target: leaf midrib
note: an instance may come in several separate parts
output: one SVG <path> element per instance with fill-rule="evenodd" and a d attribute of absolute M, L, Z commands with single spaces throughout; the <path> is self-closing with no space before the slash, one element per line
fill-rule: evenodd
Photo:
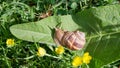
<path fill-rule="evenodd" d="M 114 32 L 106 33 L 105 34 L 103 33 L 104 34 L 101 33 L 94 35 L 92 35 L 88 37 L 86 37 L 86 39 L 93 38 L 100 37 L 108 35 L 112 35 L 115 34 L 120 33 L 120 31 L 116 31 L 118 32 Z"/>

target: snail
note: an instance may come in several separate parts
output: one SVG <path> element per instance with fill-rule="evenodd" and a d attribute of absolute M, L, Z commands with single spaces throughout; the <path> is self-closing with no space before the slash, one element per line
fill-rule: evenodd
<path fill-rule="evenodd" d="M 86 40 L 85 39 L 85 33 L 79 31 L 75 31 L 69 32 L 71 31 L 65 31 L 58 28 L 55 28 L 54 40 L 57 45 L 61 45 L 66 47 L 72 50 L 79 50 L 83 48 L 85 44 Z"/>

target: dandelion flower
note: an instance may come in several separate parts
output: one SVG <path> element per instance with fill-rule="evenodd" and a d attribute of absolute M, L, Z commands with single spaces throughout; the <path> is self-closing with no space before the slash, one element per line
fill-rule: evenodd
<path fill-rule="evenodd" d="M 91 59 L 93 58 L 88 54 L 90 53 L 86 52 L 83 56 L 83 63 L 89 64 Z"/>
<path fill-rule="evenodd" d="M 72 64 L 75 68 L 76 67 L 82 65 L 82 57 L 78 56 L 75 56 L 73 59 Z"/>
<path fill-rule="evenodd" d="M 83 56 L 76 56 L 73 58 L 72 65 L 75 67 L 82 65 L 84 63 L 89 64 L 91 59 L 93 58 L 89 55 L 89 53 L 87 51 L 86 54 L 85 52 Z"/>
<path fill-rule="evenodd" d="M 44 48 L 40 47 L 38 49 L 37 55 L 41 57 L 42 57 L 46 54 L 46 50 Z"/>
<path fill-rule="evenodd" d="M 56 53 L 59 54 L 63 54 L 64 52 L 64 47 L 62 46 L 58 46 L 55 50 Z"/>
<path fill-rule="evenodd" d="M 6 45 L 9 47 L 13 47 L 15 44 L 14 39 L 7 39 L 6 41 Z"/>

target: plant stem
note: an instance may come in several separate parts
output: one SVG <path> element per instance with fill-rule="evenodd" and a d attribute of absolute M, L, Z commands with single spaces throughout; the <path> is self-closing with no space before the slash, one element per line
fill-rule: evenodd
<path fill-rule="evenodd" d="M 31 59 L 35 57 L 35 55 L 30 56 L 25 58 L 18 58 L 16 59 L 26 60 Z"/>
<path fill-rule="evenodd" d="M 100 37 L 108 35 L 112 35 L 115 34 L 120 33 L 120 31 L 118 31 L 114 32 L 108 33 L 95 35 L 93 36 L 87 37 L 87 39 L 92 38 Z"/>
<path fill-rule="evenodd" d="M 46 56 L 58 59 L 62 59 L 60 57 L 54 56 L 47 54 L 46 55 Z"/>
<path fill-rule="evenodd" d="M 58 4 L 54 5 L 51 9 L 52 10 L 61 5 L 64 1 L 65 0 L 61 0 Z"/>
<path fill-rule="evenodd" d="M 8 60 L 6 54 L 4 47 L 2 47 L 3 51 L 5 57 L 4 58 L 6 63 L 8 67 L 9 68 L 11 68 L 11 65 L 10 65 Z"/>

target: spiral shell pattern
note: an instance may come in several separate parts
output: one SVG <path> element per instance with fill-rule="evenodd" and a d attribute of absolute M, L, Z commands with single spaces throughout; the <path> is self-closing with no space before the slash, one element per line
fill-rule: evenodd
<path fill-rule="evenodd" d="M 57 45 L 60 45 L 65 46 L 72 50 L 79 50 L 83 48 L 85 44 L 86 40 L 85 39 L 85 34 L 82 32 L 78 31 L 74 31 L 70 32 L 71 31 L 66 31 L 56 28 L 55 29 L 54 39 Z"/>

